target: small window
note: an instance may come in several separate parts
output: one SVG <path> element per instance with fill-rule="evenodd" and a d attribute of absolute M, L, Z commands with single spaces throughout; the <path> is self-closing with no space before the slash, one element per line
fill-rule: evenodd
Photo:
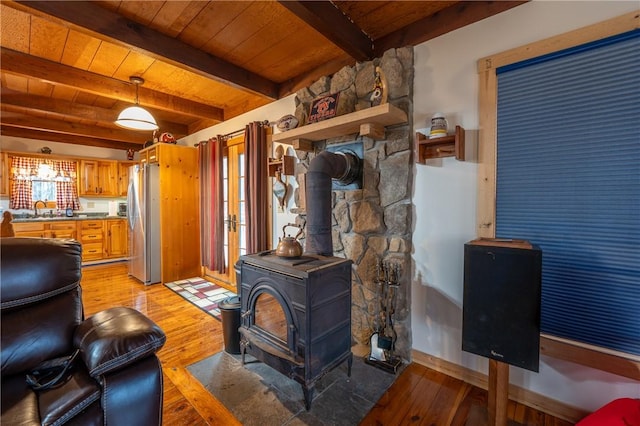
<path fill-rule="evenodd" d="M 34 202 L 40 200 L 51 202 L 57 200 L 56 193 L 56 186 L 55 181 L 33 181 L 33 186 L 32 201 Z"/>
<path fill-rule="evenodd" d="M 9 176 L 11 182 L 10 199 L 10 209 L 32 209 L 36 201 L 45 201 L 46 208 L 71 208 L 77 211 L 80 207 L 77 191 L 77 166 L 76 161 L 56 160 L 28 157 L 12 157 Z"/>

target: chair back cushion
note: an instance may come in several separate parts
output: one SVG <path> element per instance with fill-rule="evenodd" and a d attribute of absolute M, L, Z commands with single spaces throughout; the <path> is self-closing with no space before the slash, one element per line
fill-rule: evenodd
<path fill-rule="evenodd" d="M 0 296 L 1 328 L 0 355 L 2 376 L 28 371 L 44 360 L 51 359 L 71 352 L 73 334 L 77 326 L 83 319 L 83 314 L 80 285 L 81 271 L 81 245 L 74 240 L 30 238 L 2 238 L 0 242 Z"/>

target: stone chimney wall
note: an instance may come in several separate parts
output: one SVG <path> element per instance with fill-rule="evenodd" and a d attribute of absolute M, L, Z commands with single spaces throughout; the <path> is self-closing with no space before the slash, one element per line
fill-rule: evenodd
<path fill-rule="evenodd" d="M 321 96 L 340 92 L 337 116 L 371 107 L 370 99 L 375 80 L 375 70 L 378 65 L 387 79 L 388 101 L 406 112 L 409 122 L 386 128 L 386 140 L 375 140 L 354 134 L 315 143 L 315 152 L 296 151 L 298 161 L 296 176 L 305 173 L 311 160 L 329 145 L 360 140 L 363 142 L 364 155 L 363 188 L 359 190 L 332 190 L 332 224 L 334 256 L 350 258 L 354 262 L 352 278 L 352 334 L 356 344 L 367 345 L 375 326 L 375 315 L 377 307 L 376 263 L 380 260 L 397 263 L 402 268 L 394 318 L 394 328 L 397 334 L 395 354 L 410 361 L 411 342 L 410 305 L 411 262 L 413 218 L 412 192 L 413 174 L 412 102 L 414 69 L 412 47 L 388 50 L 382 57 L 350 67 L 345 67 L 332 76 L 322 77 L 310 86 L 297 92 L 296 116 L 301 126 L 306 124 L 311 102 Z M 295 219 L 300 226 L 305 224 L 304 211 Z M 299 191 L 295 192 L 296 204 L 299 205 Z"/>

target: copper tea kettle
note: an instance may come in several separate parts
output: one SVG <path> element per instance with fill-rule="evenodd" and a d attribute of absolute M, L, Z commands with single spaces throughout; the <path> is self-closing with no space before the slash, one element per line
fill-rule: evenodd
<path fill-rule="evenodd" d="M 302 255 L 303 251 L 302 245 L 300 243 L 297 239 L 302 233 L 302 229 L 297 225 L 290 223 L 283 227 L 283 237 L 279 239 L 279 242 L 275 250 L 275 254 L 280 257 L 291 258 L 296 258 Z M 295 227 L 299 229 L 299 230 L 295 237 L 287 236 L 285 230 L 288 227 Z"/>

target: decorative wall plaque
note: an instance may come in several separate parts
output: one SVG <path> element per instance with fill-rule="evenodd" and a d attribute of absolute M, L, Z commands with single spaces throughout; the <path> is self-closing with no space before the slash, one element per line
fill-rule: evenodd
<path fill-rule="evenodd" d="M 309 116 L 308 123 L 313 123 L 325 120 L 336 116 L 339 94 L 340 93 L 335 93 L 317 99 L 312 102 Z"/>

